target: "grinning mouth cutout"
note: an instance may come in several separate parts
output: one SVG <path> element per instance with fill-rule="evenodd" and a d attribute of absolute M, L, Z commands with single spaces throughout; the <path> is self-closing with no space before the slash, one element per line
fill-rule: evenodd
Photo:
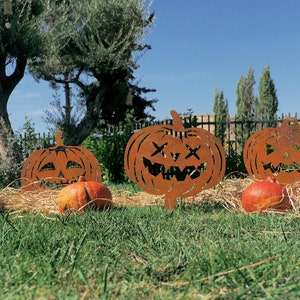
<path fill-rule="evenodd" d="M 295 171 L 299 173 L 300 173 L 300 165 L 295 162 L 293 163 L 288 165 L 281 163 L 280 163 L 276 166 L 275 167 L 272 163 L 264 164 L 263 165 L 264 170 L 271 170 L 273 174 L 274 173 L 284 172 L 289 173 Z"/>
<path fill-rule="evenodd" d="M 160 174 L 162 175 L 163 179 L 167 180 L 171 180 L 175 175 L 176 180 L 179 181 L 184 181 L 187 176 L 188 176 L 192 179 L 198 178 L 202 172 L 206 170 L 206 167 L 207 163 L 203 163 L 198 166 L 199 167 L 191 166 L 185 166 L 183 170 L 182 170 L 177 166 L 172 166 L 167 169 L 166 169 L 164 165 L 159 163 L 154 163 L 152 164 L 150 160 L 149 160 L 144 157 L 143 160 L 144 165 L 148 170 L 151 175 L 156 177 Z"/>

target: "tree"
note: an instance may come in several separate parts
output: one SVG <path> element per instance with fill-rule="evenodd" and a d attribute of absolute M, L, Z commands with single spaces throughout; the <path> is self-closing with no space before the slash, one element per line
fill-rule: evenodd
<path fill-rule="evenodd" d="M 65 109 L 58 120 L 57 124 L 64 132 L 64 143 L 73 145 L 80 144 L 91 132 L 97 125 L 100 119 L 110 123 L 116 123 L 125 118 L 127 110 L 134 110 L 136 117 L 145 117 L 145 108 L 152 107 L 155 100 L 147 100 L 141 95 L 154 90 L 139 87 L 134 82 L 134 71 L 137 67 L 137 53 L 142 53 L 151 47 L 143 42 L 144 37 L 154 20 L 154 15 L 148 12 L 150 7 L 145 1 L 135 0 L 117 0 L 103 1 L 95 0 L 85 1 L 81 0 L 57 1 L 48 0 L 47 5 L 54 14 L 45 21 L 46 26 L 52 34 L 47 34 L 46 40 L 48 52 L 39 62 L 35 61 L 30 65 L 30 69 L 36 78 L 50 81 L 53 85 L 62 84 L 67 84 L 77 91 L 75 97 L 84 103 L 83 117 L 77 122 L 71 122 L 70 113 L 72 108 L 70 102 L 66 102 Z M 63 26 L 63 33 L 60 27 Z"/>
<path fill-rule="evenodd" d="M 13 137 L 13 132 L 8 113 L 7 106 L 10 95 L 21 80 L 24 75 L 28 59 L 34 59 L 39 56 L 42 51 L 43 46 L 41 33 L 42 23 L 40 17 L 43 12 L 43 8 L 42 1 L 36 0 L 13 0 L 12 15 L 7 16 L 11 19 L 7 20 L 4 15 L 4 11 L 0 8 L 0 100 L 0 145 L 1 167 L 2 172 L 6 174 L 17 172 L 17 165 L 22 159 L 21 151 Z"/>
<path fill-rule="evenodd" d="M 213 108 L 215 116 L 215 133 L 214 131 L 215 136 L 219 138 L 223 145 L 224 145 L 225 141 L 226 133 L 225 135 L 226 130 L 226 126 L 225 123 L 228 119 L 228 101 L 224 99 L 224 95 L 223 90 L 220 90 L 216 89 L 214 95 L 214 106 Z"/>
<path fill-rule="evenodd" d="M 236 104 L 237 108 L 236 121 L 242 123 L 236 127 L 236 139 L 240 144 L 242 148 L 246 139 L 252 134 L 254 126 L 252 121 L 255 119 L 256 104 L 257 100 L 254 91 L 255 80 L 254 75 L 254 70 L 250 67 L 248 71 L 247 77 L 241 76 L 236 89 Z"/>
<path fill-rule="evenodd" d="M 278 99 L 276 93 L 276 89 L 273 81 L 271 78 L 270 73 L 270 69 L 269 65 L 266 65 L 263 70 L 262 73 L 260 80 L 259 87 L 259 93 L 257 109 L 257 116 L 259 119 L 266 120 L 270 120 L 270 121 L 275 119 L 278 108 Z M 271 122 L 266 126 L 271 126 L 272 122 Z"/>

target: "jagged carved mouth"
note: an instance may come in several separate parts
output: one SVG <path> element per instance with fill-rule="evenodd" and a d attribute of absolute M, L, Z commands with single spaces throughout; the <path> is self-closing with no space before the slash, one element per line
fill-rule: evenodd
<path fill-rule="evenodd" d="M 272 163 L 264 164 L 263 165 L 264 170 L 271 170 L 273 174 L 274 173 L 284 172 L 289 173 L 295 171 L 299 173 L 300 173 L 300 165 L 295 162 L 293 163 L 288 165 L 281 163 L 280 163 L 276 166 L 275 167 Z"/>
<path fill-rule="evenodd" d="M 188 175 L 191 179 L 195 179 L 199 177 L 202 172 L 206 170 L 206 167 L 207 163 L 201 163 L 198 167 L 192 166 L 185 166 L 182 170 L 177 166 L 172 166 L 167 169 L 166 168 L 163 164 L 157 163 L 153 163 L 152 165 L 151 161 L 144 157 L 143 160 L 144 165 L 148 170 L 150 174 L 156 177 L 160 174 L 162 175 L 163 179 L 167 180 L 171 180 L 175 175 L 176 180 L 179 181 L 184 181 Z"/>

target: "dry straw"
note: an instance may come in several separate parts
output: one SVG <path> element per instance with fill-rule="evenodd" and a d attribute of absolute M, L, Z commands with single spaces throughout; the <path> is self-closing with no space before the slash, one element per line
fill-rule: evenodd
<path fill-rule="evenodd" d="M 32 191 L 24 191 L 21 189 L 14 188 L 10 185 L 0 191 L 0 207 L 1 211 L 11 211 L 26 212 L 41 213 L 58 214 L 56 199 L 60 189 L 40 189 Z M 241 195 L 243 191 L 253 180 L 247 177 L 242 179 L 233 179 L 227 178 L 213 188 L 203 191 L 195 196 L 179 199 L 183 205 L 211 205 L 222 204 L 228 211 L 239 213 L 245 213 L 241 205 Z M 157 196 L 142 192 L 137 193 L 133 195 L 128 192 L 112 191 L 113 197 L 113 205 L 117 207 L 132 206 L 149 206 L 153 205 L 160 206 L 164 206 L 164 196 Z M 288 214 L 292 214 L 296 217 L 300 217 L 300 182 L 299 181 L 286 187 L 292 200 L 294 208 L 292 211 L 284 211 L 268 210 L 263 213 Z"/>

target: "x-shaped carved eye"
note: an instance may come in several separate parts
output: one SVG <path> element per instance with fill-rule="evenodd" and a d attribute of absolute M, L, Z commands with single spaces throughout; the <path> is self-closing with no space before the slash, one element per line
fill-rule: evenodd
<path fill-rule="evenodd" d="M 200 158 L 198 154 L 197 153 L 197 152 L 200 148 L 201 146 L 199 145 L 194 148 L 194 149 L 188 145 L 186 144 L 187 149 L 191 152 L 188 154 L 187 155 L 185 158 L 186 159 L 192 156 L 195 156 L 199 161 L 200 159 Z"/>
<path fill-rule="evenodd" d="M 167 157 L 166 156 L 163 150 L 168 143 L 167 142 L 164 144 L 160 146 L 158 145 L 154 142 L 152 142 L 153 146 L 157 149 L 151 154 L 152 157 L 158 154 L 159 153 L 161 153 L 163 157 Z"/>

